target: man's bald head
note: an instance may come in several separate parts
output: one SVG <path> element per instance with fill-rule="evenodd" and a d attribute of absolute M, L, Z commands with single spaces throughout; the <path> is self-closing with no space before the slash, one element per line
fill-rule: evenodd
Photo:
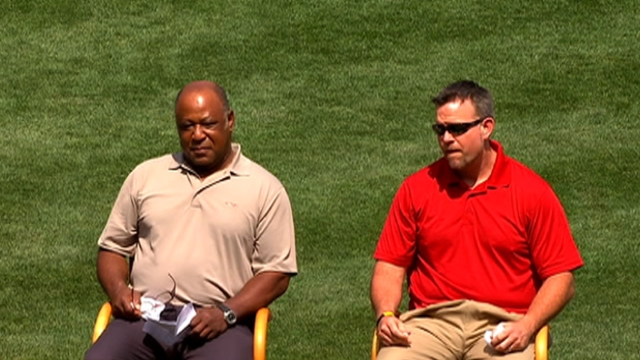
<path fill-rule="evenodd" d="M 227 112 L 230 110 L 229 104 L 226 92 L 224 88 L 216 83 L 209 81 L 204 80 L 192 82 L 184 86 L 178 93 L 176 97 L 175 104 L 177 105 L 181 98 L 185 96 L 213 94 L 220 102 L 222 106 L 224 111 Z"/>

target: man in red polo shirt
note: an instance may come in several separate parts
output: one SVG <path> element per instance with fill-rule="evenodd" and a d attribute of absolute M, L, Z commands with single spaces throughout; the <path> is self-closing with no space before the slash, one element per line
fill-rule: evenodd
<path fill-rule="evenodd" d="M 501 145 L 491 138 L 495 124 L 492 98 L 490 92 L 471 81 L 460 81 L 450 85 L 433 99 L 437 112 L 434 127 L 444 157 L 411 175 L 403 182 L 394 199 L 374 255 L 376 261 L 371 284 L 371 299 L 377 318 L 377 332 L 382 346 L 378 360 L 403 359 L 533 359 L 535 333 L 562 310 L 574 295 L 574 278 L 572 272 L 582 266 L 583 262 L 574 242 L 564 210 L 550 186 L 534 172 L 505 154 Z M 405 276 L 408 284 L 409 311 L 398 316 Z M 485 337 L 486 331 L 493 331 L 489 337 Z"/>

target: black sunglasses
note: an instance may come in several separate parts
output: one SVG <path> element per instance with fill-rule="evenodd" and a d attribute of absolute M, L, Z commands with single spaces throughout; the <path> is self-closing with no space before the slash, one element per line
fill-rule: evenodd
<path fill-rule="evenodd" d="M 446 125 L 438 123 L 432 125 L 432 129 L 437 135 L 441 136 L 448 132 L 452 135 L 461 135 L 467 132 L 471 128 L 478 125 L 483 121 L 489 117 L 484 117 L 471 122 L 463 123 L 455 123 Z"/>

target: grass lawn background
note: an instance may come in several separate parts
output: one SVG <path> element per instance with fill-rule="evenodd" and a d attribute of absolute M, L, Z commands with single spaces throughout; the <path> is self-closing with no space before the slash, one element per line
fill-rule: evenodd
<path fill-rule="evenodd" d="M 404 178 L 440 156 L 430 127 L 435 115 L 429 99 L 448 83 L 465 78 L 476 80 L 495 94 L 497 114 L 496 139 L 502 142 L 508 154 L 530 166 L 551 183 L 565 207 L 586 266 L 577 273 L 577 297 L 553 324 L 553 359 L 640 359 L 638 301 L 640 297 L 639 262 L 640 203 L 639 186 L 640 9 L 635 1 L 451 1 L 444 3 L 417 1 L 284 1 L 105 1 L 39 0 L 20 2 L 0 0 L 0 309 L 0 359 L 78 359 L 88 349 L 94 316 L 105 298 L 95 278 L 96 243 L 121 183 L 131 169 L 143 160 L 179 149 L 173 121 L 173 99 L 180 86 L 195 79 L 212 79 L 226 87 L 237 116 L 236 140 L 242 144 L 244 153 L 276 174 L 288 189 L 294 208 L 300 271 L 286 295 L 271 306 L 275 316 L 269 331 L 270 359 L 367 359 L 374 320 L 368 298 L 372 253 L 393 195 Z"/>

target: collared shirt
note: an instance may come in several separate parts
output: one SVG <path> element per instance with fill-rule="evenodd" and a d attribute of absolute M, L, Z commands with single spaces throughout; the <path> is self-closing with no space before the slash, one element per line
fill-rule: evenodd
<path fill-rule="evenodd" d="M 531 170 L 505 155 L 500 144 L 492 140 L 491 145 L 498 153 L 490 178 L 472 190 L 453 172 L 444 157 L 407 178 L 396 194 L 374 255 L 375 259 L 407 268 L 411 308 L 420 308 L 444 301 L 467 299 L 485 302 L 519 313 L 525 313 L 543 280 L 555 274 L 580 268 L 583 263 L 572 237 L 566 216 L 559 201 L 549 185 Z"/>
<path fill-rule="evenodd" d="M 99 247 L 135 258 L 130 278 L 135 289 L 149 296 L 155 296 L 172 289 L 171 275 L 176 280 L 176 305 L 191 302 L 201 305 L 208 305 L 231 298 L 255 275 L 266 270 L 293 274 L 297 272 L 294 229 L 290 201 L 282 184 L 270 173 L 241 154 L 240 146 L 233 143 L 234 157 L 231 165 L 201 180 L 185 161 L 182 152 L 146 161 L 135 168 L 125 180 L 104 230 L 98 241 Z"/>

